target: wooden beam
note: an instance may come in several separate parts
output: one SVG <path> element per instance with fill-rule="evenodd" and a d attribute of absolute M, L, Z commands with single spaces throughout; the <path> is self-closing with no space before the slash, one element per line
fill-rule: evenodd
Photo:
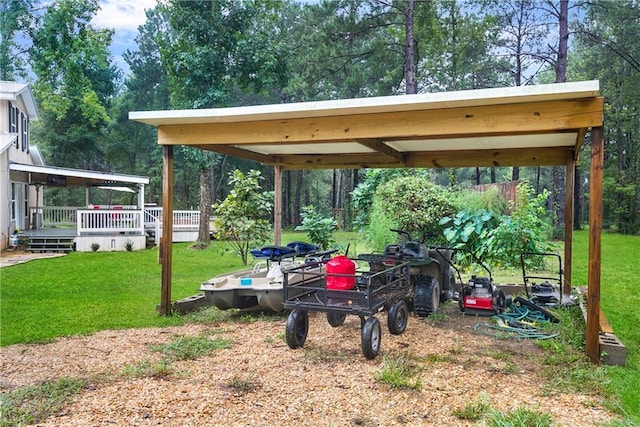
<path fill-rule="evenodd" d="M 222 145 L 198 145 L 194 146 L 192 145 L 191 147 L 219 153 L 236 157 L 255 161 L 264 164 L 274 164 L 275 160 L 273 156 L 265 155 L 251 151 L 237 148 L 232 146 Z"/>
<path fill-rule="evenodd" d="M 284 169 L 345 169 L 368 168 L 432 167 L 468 167 L 533 166 L 565 165 L 573 156 L 573 147 L 546 147 L 542 148 L 505 149 L 485 150 L 462 150 L 411 152 L 404 153 L 407 161 L 400 163 L 379 153 L 328 154 L 300 155 L 293 154 L 275 156 L 277 164 L 281 165 Z"/>
<path fill-rule="evenodd" d="M 309 118 L 230 123 L 206 123 L 183 125 L 159 125 L 158 130 L 158 143 L 164 145 L 208 145 L 213 144 L 230 145 L 255 144 L 329 142 L 378 139 L 383 140 L 398 138 L 445 137 L 451 135 L 466 136 L 511 134 L 515 132 L 551 132 L 592 127 L 602 125 L 603 97 L 580 100 L 563 100 L 505 105 L 475 106 L 456 108 Z"/>
<path fill-rule="evenodd" d="M 565 165 L 573 153 L 573 147 L 545 147 L 540 148 L 497 149 L 481 150 L 471 150 L 431 151 L 407 153 L 407 167 L 490 167 L 513 166 L 536 166 Z"/>
<path fill-rule="evenodd" d="M 160 314 L 166 316 L 171 314 L 171 297 L 172 275 L 172 248 L 173 224 L 173 146 L 163 146 L 163 201 L 162 224 L 162 234 L 160 251 L 161 255 L 162 271 L 162 286 L 161 293 Z"/>
<path fill-rule="evenodd" d="M 564 246 L 564 275 L 563 294 L 568 296 L 571 295 L 572 281 L 572 259 L 573 235 L 574 213 L 574 195 L 575 173 L 575 161 L 573 156 L 569 161 L 566 166 L 565 199 Z"/>
<path fill-rule="evenodd" d="M 600 313 L 601 267 L 601 241 L 603 206 L 603 187 L 604 147 L 603 127 L 594 127 L 591 133 L 590 199 L 589 218 L 589 249 L 588 272 L 587 307 L 586 352 L 591 361 L 596 364 L 600 364 L 599 337 L 600 324 L 599 317 Z"/>
<path fill-rule="evenodd" d="M 282 169 L 279 165 L 275 165 L 274 168 L 274 244 L 278 247 L 281 243 L 282 213 L 282 204 L 283 206 L 282 197 Z"/>
<path fill-rule="evenodd" d="M 375 151 L 396 161 L 401 164 L 404 164 L 406 160 L 404 153 L 398 151 L 387 145 L 379 139 L 373 139 L 369 140 L 357 140 L 358 143 Z"/>

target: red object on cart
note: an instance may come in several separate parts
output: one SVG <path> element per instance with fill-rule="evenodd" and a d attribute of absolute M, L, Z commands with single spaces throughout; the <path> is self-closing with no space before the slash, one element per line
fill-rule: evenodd
<path fill-rule="evenodd" d="M 326 267 L 327 278 L 326 279 L 327 289 L 336 290 L 349 290 L 355 288 L 355 276 L 356 264 L 349 258 L 343 255 L 340 255 L 333 258 L 327 262 Z"/>

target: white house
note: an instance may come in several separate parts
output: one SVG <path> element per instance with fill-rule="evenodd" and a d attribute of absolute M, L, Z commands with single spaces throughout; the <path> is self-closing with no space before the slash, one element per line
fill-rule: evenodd
<path fill-rule="evenodd" d="M 145 249 L 147 241 L 146 225 L 152 229 L 159 216 L 144 211 L 144 189 L 150 180 L 146 177 L 47 166 L 38 150 L 30 141 L 30 123 L 39 117 L 30 85 L 14 82 L 0 81 L 0 186 L 1 190 L 0 203 L 0 250 L 15 245 L 18 239 L 25 242 L 28 249 L 34 251 L 90 251 L 99 245 L 100 250 L 125 250 L 127 246 L 137 249 Z M 46 207 L 43 202 L 45 189 L 50 186 L 61 187 L 82 187 L 86 189 L 86 205 L 77 207 Z M 99 205 L 92 203 L 91 196 L 97 192 L 95 188 L 136 193 L 137 204 L 128 206 Z"/>
<path fill-rule="evenodd" d="M 1 190 L 0 229 L 0 249 L 5 249 L 9 243 L 10 236 L 16 236 L 16 231 L 29 228 L 31 224 L 28 215 L 30 205 L 42 206 L 42 194 L 38 194 L 35 187 L 29 186 L 29 182 L 17 179 L 13 180 L 10 176 L 10 166 L 12 162 L 31 165 L 43 166 L 42 158 L 36 147 L 32 146 L 30 142 L 30 123 L 38 118 L 38 114 L 32 93 L 29 85 L 12 82 L 0 81 L 0 186 Z"/>

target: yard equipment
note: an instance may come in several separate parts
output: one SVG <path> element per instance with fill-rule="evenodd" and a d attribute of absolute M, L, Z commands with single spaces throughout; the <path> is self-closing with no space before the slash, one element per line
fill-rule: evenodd
<path fill-rule="evenodd" d="M 312 268 L 319 272 L 323 271 L 326 263 L 337 250 L 319 251 L 317 247 L 304 242 L 292 242 L 284 246 L 267 246 L 250 251 L 258 261 L 253 268 L 220 275 L 208 280 L 201 285 L 200 290 L 204 293 L 208 303 L 222 310 L 233 308 L 244 310 L 264 310 L 279 311 L 283 310 L 283 271 L 288 268 L 300 266 L 304 269 Z M 289 280 L 295 283 L 296 276 L 290 276 Z"/>
<path fill-rule="evenodd" d="M 480 277 L 473 275 L 468 283 L 463 286 L 458 297 L 459 308 L 463 313 L 487 316 L 492 316 L 503 312 L 506 308 L 507 304 L 506 297 L 503 290 L 494 285 L 492 275 L 490 269 L 483 263 L 471 252 L 469 252 L 478 264 L 482 266 L 488 273 L 488 277 Z"/>
<path fill-rule="evenodd" d="M 430 251 L 427 246 L 410 238 L 409 234 L 399 230 L 393 230 L 408 237 L 408 242 L 388 245 L 383 253 L 363 254 L 354 259 L 335 257 L 331 267 L 319 272 L 309 268 L 297 267 L 286 270 L 284 280 L 284 307 L 291 310 L 286 325 L 286 341 L 290 348 L 295 349 L 303 346 L 306 340 L 309 326 L 308 311 L 325 312 L 329 324 L 334 327 L 342 326 L 348 314 L 360 317 L 361 331 L 361 348 L 365 358 L 374 359 L 379 353 L 381 338 L 381 326 L 376 314 L 384 310 L 388 311 L 387 322 L 390 333 L 398 335 L 406 331 L 411 305 L 417 316 L 424 316 L 437 311 L 442 296 L 453 295 L 453 274 L 448 264 L 442 261 L 451 256 L 451 252 Z M 441 292 L 440 281 L 444 278 L 445 292 Z M 295 282 L 291 281 L 292 276 L 296 278 Z"/>
<path fill-rule="evenodd" d="M 533 303 L 542 306 L 554 307 L 563 304 L 563 292 L 562 277 L 561 258 L 559 254 L 536 252 L 525 252 L 520 255 L 525 290 L 527 298 Z M 553 273 L 546 273 L 548 265 L 545 260 L 557 260 L 557 270 Z M 540 267 L 540 273 L 534 274 L 530 274 L 527 270 L 527 265 L 531 265 Z M 538 283 L 533 281 L 535 278 L 542 281 Z"/>

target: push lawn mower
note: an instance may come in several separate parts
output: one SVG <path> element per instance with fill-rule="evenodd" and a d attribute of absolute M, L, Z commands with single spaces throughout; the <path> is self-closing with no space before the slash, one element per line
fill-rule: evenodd
<path fill-rule="evenodd" d="M 507 306 L 507 300 L 503 290 L 494 285 L 491 272 L 474 254 L 470 252 L 473 257 L 488 273 L 488 277 L 480 277 L 473 275 L 467 284 L 463 285 L 458 297 L 459 308 L 463 313 L 486 316 L 492 316 L 503 312 Z"/>
<path fill-rule="evenodd" d="M 540 306 L 554 307 L 565 303 L 563 293 L 562 276 L 561 259 L 560 255 L 551 253 L 525 252 L 520 255 L 525 290 L 528 300 Z M 557 259 L 557 269 L 555 273 L 544 273 L 548 269 L 544 268 L 540 273 L 532 274 L 527 271 L 527 265 L 543 266 L 547 266 L 546 260 L 552 260 Z M 538 283 L 534 282 L 535 278 L 541 281 Z"/>

